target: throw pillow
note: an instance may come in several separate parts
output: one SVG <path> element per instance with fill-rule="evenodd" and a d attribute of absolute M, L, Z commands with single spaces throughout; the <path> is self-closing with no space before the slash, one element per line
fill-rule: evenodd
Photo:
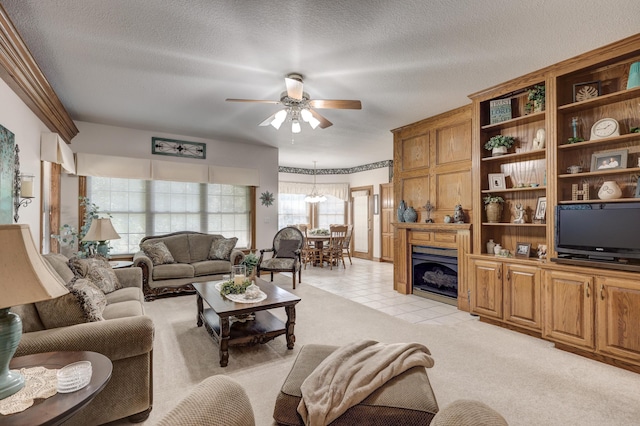
<path fill-rule="evenodd" d="M 69 326 L 86 322 L 84 311 L 76 295 L 70 293 L 53 299 L 38 302 L 34 303 L 45 329 L 49 329 Z"/>
<path fill-rule="evenodd" d="M 282 258 L 295 258 L 296 256 L 295 252 L 300 246 L 300 241 L 298 240 L 287 239 L 283 239 L 279 241 L 279 246 L 275 257 Z"/>
<path fill-rule="evenodd" d="M 153 243 L 143 243 L 141 247 L 144 252 L 152 261 L 155 266 L 165 264 L 170 264 L 175 263 L 175 260 L 167 247 L 164 242 L 157 242 Z"/>
<path fill-rule="evenodd" d="M 106 258 L 102 256 L 97 256 L 84 259 L 75 257 L 69 260 L 69 265 L 74 272 L 76 277 L 88 279 L 104 293 L 107 294 L 119 289 L 122 287 L 114 271 Z"/>
<path fill-rule="evenodd" d="M 214 260 L 230 260 L 230 256 L 233 249 L 234 249 L 238 239 L 235 237 L 227 239 L 225 238 L 218 238 L 212 241 L 211 247 L 209 253 L 209 259 Z"/>
<path fill-rule="evenodd" d="M 88 322 L 103 321 L 104 319 L 102 315 L 104 310 L 107 305 L 107 300 L 104 293 L 100 289 L 87 279 L 80 278 L 71 283 L 69 287 L 70 293 L 76 296 L 84 312 L 85 317 Z"/>

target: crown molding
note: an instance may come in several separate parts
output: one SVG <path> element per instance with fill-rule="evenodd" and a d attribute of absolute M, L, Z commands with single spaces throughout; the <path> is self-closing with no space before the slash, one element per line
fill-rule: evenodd
<path fill-rule="evenodd" d="M 34 59 L 9 17 L 5 9 L 0 4 L 0 76 L 20 98 L 52 132 L 58 133 L 67 143 L 78 133 L 78 129 Z"/>

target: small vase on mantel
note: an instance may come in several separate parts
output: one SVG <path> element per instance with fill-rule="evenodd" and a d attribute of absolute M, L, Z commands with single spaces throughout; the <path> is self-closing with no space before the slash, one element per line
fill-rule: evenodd
<path fill-rule="evenodd" d="M 406 205 L 404 201 L 405 200 L 401 200 L 400 204 L 397 210 L 397 218 L 398 222 L 404 222 L 404 213 L 406 209 Z"/>
<path fill-rule="evenodd" d="M 403 214 L 404 222 L 413 223 L 417 221 L 417 213 L 413 207 L 408 207 L 404 212 Z"/>
<path fill-rule="evenodd" d="M 498 243 L 496 243 L 494 247 L 494 249 L 493 253 L 496 255 L 500 255 L 500 254 L 502 250 L 502 246 Z"/>

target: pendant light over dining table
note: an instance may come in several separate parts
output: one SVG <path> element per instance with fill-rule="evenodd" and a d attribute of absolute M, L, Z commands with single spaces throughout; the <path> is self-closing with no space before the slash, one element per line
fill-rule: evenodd
<path fill-rule="evenodd" d="M 318 192 L 316 186 L 316 161 L 314 161 L 314 172 L 313 176 L 314 176 L 312 192 L 305 197 L 304 201 L 308 203 L 314 203 L 323 202 L 327 200 L 326 196 L 323 195 Z"/>

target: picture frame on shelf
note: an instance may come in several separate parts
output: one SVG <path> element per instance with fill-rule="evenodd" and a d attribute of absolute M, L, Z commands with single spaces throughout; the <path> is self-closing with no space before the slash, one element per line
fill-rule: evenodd
<path fill-rule="evenodd" d="M 506 189 L 506 181 L 505 174 L 503 173 L 489 173 L 488 175 L 489 187 L 490 190 L 502 190 Z"/>
<path fill-rule="evenodd" d="M 595 171 L 619 169 L 627 168 L 628 149 L 624 149 L 622 150 L 613 150 L 596 152 L 592 154 L 591 165 L 591 172 Z"/>
<path fill-rule="evenodd" d="M 545 196 L 540 196 L 542 197 L 538 197 L 538 199 L 534 216 L 534 219 L 540 221 L 544 221 L 546 217 L 547 197 Z"/>
<path fill-rule="evenodd" d="M 573 85 L 573 102 L 578 102 L 597 97 L 601 94 L 601 84 L 600 80 L 593 81 L 577 83 Z"/>
<path fill-rule="evenodd" d="M 522 257 L 526 258 L 530 257 L 531 243 L 525 243 L 517 242 L 516 245 L 515 256 L 518 257 Z"/>

